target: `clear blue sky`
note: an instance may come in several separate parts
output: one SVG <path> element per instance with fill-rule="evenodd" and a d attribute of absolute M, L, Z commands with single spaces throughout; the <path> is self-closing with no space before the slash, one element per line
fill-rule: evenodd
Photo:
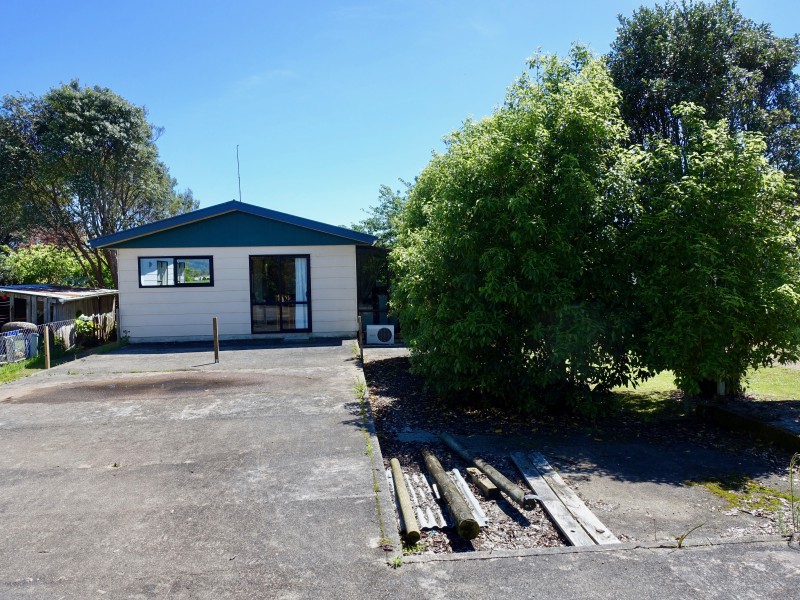
<path fill-rule="evenodd" d="M 161 156 L 182 188 L 191 187 L 202 207 L 237 198 L 236 145 L 240 146 L 243 201 L 334 224 L 348 224 L 365 216 L 361 209 L 375 203 L 380 183 L 398 187 L 398 178 L 412 180 L 441 146 L 441 139 L 469 116 L 486 116 L 503 99 L 505 88 L 523 71 L 525 59 L 537 50 L 565 53 L 573 41 L 582 41 L 603 54 L 614 37 L 618 14 L 630 15 L 643 2 L 622 0 L 541 2 L 396 0 L 343 2 L 135 1 L 7 1 L 2 10 L 4 26 L 0 44 L 0 94 L 40 93 L 76 77 L 84 84 L 107 86 L 133 103 L 147 107 L 150 121 L 166 130 L 158 141 Z M 747 0 L 739 3 L 742 13 L 750 18 L 771 23 L 776 33 L 785 37 L 800 31 L 800 3 L 796 1 Z"/>

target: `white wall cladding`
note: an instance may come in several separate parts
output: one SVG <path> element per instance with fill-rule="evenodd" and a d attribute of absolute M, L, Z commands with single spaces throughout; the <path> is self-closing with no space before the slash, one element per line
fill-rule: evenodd
<path fill-rule="evenodd" d="M 211 317 L 218 316 L 221 339 L 280 337 L 287 334 L 251 334 L 249 260 L 250 255 L 310 254 L 312 335 L 353 335 L 357 328 L 356 258 L 354 245 L 327 245 L 323 246 L 154 248 L 118 249 L 118 262 L 120 302 L 120 330 L 127 330 L 131 341 L 191 340 L 211 338 Z M 142 256 L 209 256 L 213 256 L 214 287 L 139 287 L 138 258 Z"/>

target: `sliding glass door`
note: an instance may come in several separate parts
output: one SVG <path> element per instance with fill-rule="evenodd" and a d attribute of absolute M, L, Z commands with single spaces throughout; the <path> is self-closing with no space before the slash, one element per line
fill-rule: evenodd
<path fill-rule="evenodd" d="M 250 267 L 251 316 L 253 333 L 288 332 L 311 332 L 311 311 L 309 255 L 273 255 L 271 256 L 250 256 Z"/>

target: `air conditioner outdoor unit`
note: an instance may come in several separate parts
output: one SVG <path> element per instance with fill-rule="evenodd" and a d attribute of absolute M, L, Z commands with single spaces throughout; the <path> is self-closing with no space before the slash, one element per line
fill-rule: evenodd
<path fill-rule="evenodd" d="M 394 325 L 367 325 L 367 335 L 366 340 L 367 344 L 374 344 L 385 345 L 394 343 Z"/>

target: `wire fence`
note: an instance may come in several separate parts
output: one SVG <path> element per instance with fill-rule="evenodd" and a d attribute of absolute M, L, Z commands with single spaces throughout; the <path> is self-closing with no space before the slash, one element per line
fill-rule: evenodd
<path fill-rule="evenodd" d="M 57 353 L 71 350 L 77 347 L 90 347 L 113 341 L 116 336 L 115 312 L 82 316 L 75 319 L 53 322 L 37 326 L 29 323 L 19 323 L 19 327 L 0 333 L 0 364 L 12 363 L 36 357 L 43 351 L 44 336 L 49 334 L 51 350 Z"/>

